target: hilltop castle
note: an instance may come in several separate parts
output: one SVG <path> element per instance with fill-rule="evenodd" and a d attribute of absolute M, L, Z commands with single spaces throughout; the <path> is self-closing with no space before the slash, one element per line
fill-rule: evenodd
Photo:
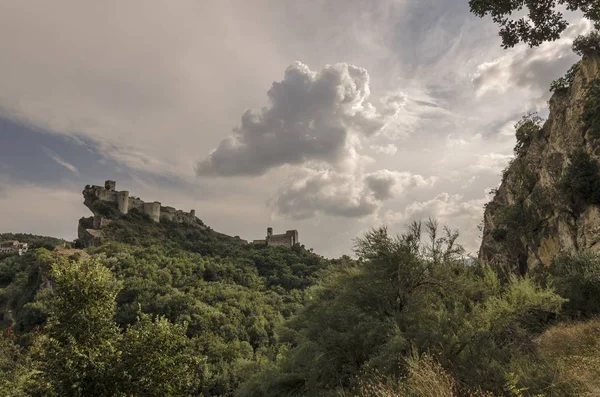
<path fill-rule="evenodd" d="M 83 244 L 87 246 L 99 245 L 103 237 L 102 228 L 117 218 L 127 214 L 133 209 L 147 215 L 156 222 L 163 220 L 189 224 L 206 229 L 204 225 L 195 215 L 195 209 L 188 212 L 183 211 L 167 206 L 162 206 L 159 201 L 146 202 L 137 197 L 131 196 L 129 191 L 116 191 L 116 181 L 106 180 L 104 186 L 87 185 L 83 191 L 84 203 L 93 213 L 93 218 L 82 218 L 79 222 L 78 235 Z"/>
<path fill-rule="evenodd" d="M 298 238 L 298 230 L 289 230 L 282 234 L 273 234 L 273 228 L 268 226 L 267 231 L 267 235 L 265 239 L 253 240 L 253 244 L 258 244 L 270 246 L 286 246 L 291 247 L 296 244 L 299 243 Z"/>
<path fill-rule="evenodd" d="M 160 202 L 156 201 L 152 202 L 146 202 L 136 197 L 130 195 L 129 191 L 116 191 L 116 181 L 107 180 L 104 187 L 98 186 L 86 186 L 83 192 L 84 199 L 84 203 L 94 214 L 94 228 L 97 229 L 103 226 L 102 223 L 112 211 L 102 204 L 107 204 L 117 209 L 119 214 L 123 215 L 127 214 L 130 210 L 135 209 L 150 216 L 154 221 L 158 222 L 162 219 L 183 223 L 195 223 L 199 221 L 196 217 L 193 208 L 190 212 L 186 212 L 167 206 L 162 206 Z"/>
<path fill-rule="evenodd" d="M 145 202 L 139 198 L 130 195 L 129 191 L 116 191 L 116 181 L 106 180 L 104 186 L 87 185 L 82 192 L 84 197 L 84 205 L 92 211 L 93 217 L 79 219 L 78 238 L 84 246 L 95 246 L 101 244 L 104 235 L 101 229 L 109 224 L 115 219 L 127 214 L 133 210 L 146 214 L 155 222 L 168 221 L 188 224 L 205 230 L 209 229 L 196 216 L 194 209 L 187 212 L 166 206 L 157 201 Z M 269 227 L 265 239 L 256 240 L 252 243 L 269 246 L 286 246 L 291 247 L 298 243 L 298 230 L 289 230 L 284 234 L 273 234 L 273 228 Z M 236 237 L 240 243 L 247 244 L 247 242 Z"/>

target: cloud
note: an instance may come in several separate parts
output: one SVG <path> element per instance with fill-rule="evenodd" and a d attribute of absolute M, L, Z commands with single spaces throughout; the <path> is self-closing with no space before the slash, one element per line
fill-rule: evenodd
<path fill-rule="evenodd" d="M 545 97 L 551 81 L 566 72 L 569 67 L 577 61 L 577 57 L 571 50 L 572 41 L 577 35 L 587 33 L 591 28 L 590 21 L 582 19 L 576 24 L 570 26 L 558 41 L 547 42 L 536 48 L 531 48 L 523 45 L 492 61 L 480 64 L 472 80 L 479 95 L 489 91 L 505 92 L 512 87 L 518 87 L 535 91 L 539 96 L 543 93 Z"/>
<path fill-rule="evenodd" d="M 269 202 L 269 206 L 273 209 L 276 214 L 293 219 L 305 219 L 323 215 L 327 215 L 351 218 L 360 218 L 377 214 L 384 201 L 397 197 L 406 190 L 419 187 L 433 186 L 436 178 L 424 178 L 419 175 L 413 175 L 407 172 L 400 172 L 385 170 L 380 170 L 366 175 L 336 172 L 330 169 L 322 169 L 302 168 L 284 182 L 275 195 Z"/>
<path fill-rule="evenodd" d="M 378 111 L 373 104 L 367 101 L 370 95 L 369 76 L 366 69 L 344 63 L 328 65 L 318 72 L 310 70 L 308 66 L 296 61 L 286 69 L 283 81 L 273 83 L 267 94 L 271 105 L 258 111 L 247 110 L 242 116 L 240 126 L 236 128 L 233 134 L 224 139 L 214 151 L 197 165 L 197 174 L 202 175 L 260 175 L 271 169 L 285 164 L 298 165 L 311 161 L 318 161 L 334 164 L 342 162 L 352 149 L 348 141 L 351 134 L 363 137 L 369 137 L 383 130 L 390 120 L 396 117 L 404 101 L 403 95 L 388 96 L 382 100 L 382 110 Z"/>
<path fill-rule="evenodd" d="M 75 166 L 68 162 L 64 160 L 56 153 L 44 147 L 43 149 L 46 154 L 54 161 L 58 164 L 62 166 L 70 171 L 75 175 L 79 175 L 79 170 Z"/>
<path fill-rule="evenodd" d="M 381 154 L 390 155 L 394 155 L 398 150 L 397 146 L 393 144 L 389 143 L 391 144 L 383 145 L 371 145 L 370 148 L 377 153 Z"/>
<path fill-rule="evenodd" d="M 305 219 L 324 214 L 353 218 L 360 218 L 374 213 L 380 208 L 380 202 L 365 189 L 364 183 L 356 179 L 350 174 L 339 173 L 329 170 L 315 170 L 307 168 L 302 170 L 292 178 L 283 183 L 273 199 L 269 203 L 270 207 L 278 214 L 293 219 Z"/>
<path fill-rule="evenodd" d="M 365 178 L 366 185 L 370 190 L 376 199 L 382 201 L 396 197 L 401 194 L 404 190 L 417 187 L 433 186 L 435 182 L 436 178 L 432 177 L 426 179 L 419 175 L 413 175 L 407 172 L 400 172 L 387 170 L 383 169 L 367 175 Z"/>
<path fill-rule="evenodd" d="M 470 166 L 469 169 L 476 172 L 487 172 L 497 174 L 503 171 L 506 167 L 509 162 L 514 156 L 511 154 L 488 153 L 490 154 L 477 155 L 476 163 Z"/>

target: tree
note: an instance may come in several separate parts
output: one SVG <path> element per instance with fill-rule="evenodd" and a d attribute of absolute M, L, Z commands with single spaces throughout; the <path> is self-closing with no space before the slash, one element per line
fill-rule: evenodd
<path fill-rule="evenodd" d="M 32 349 L 38 370 L 35 374 L 38 384 L 48 384 L 53 392 L 61 396 L 183 396 L 197 394 L 203 377 L 203 359 L 191 340 L 186 336 L 186 324 L 176 325 L 161 317 L 153 321 L 149 315 L 139 314 L 137 322 L 122 333 L 115 321 L 117 295 L 121 287 L 109 269 L 96 259 L 89 259 L 84 261 L 55 264 L 52 269 L 53 291 L 49 304 L 49 316 L 46 332 L 35 340 Z"/>
<path fill-rule="evenodd" d="M 186 335 L 186 325 L 176 325 L 171 323 L 163 317 L 152 321 L 149 315 L 141 314 L 137 323 L 127 330 L 119 344 L 122 353 L 120 365 L 120 374 L 124 377 L 122 386 L 119 391 L 127 395 L 156 396 L 183 396 L 193 394 L 200 386 L 204 361 L 198 354 L 194 354 L 193 345 Z"/>
<path fill-rule="evenodd" d="M 36 354 L 43 377 L 49 381 L 58 395 L 65 396 L 104 396 L 115 395 L 117 385 L 113 378 L 119 354 L 116 343 L 121 334 L 114 320 L 116 309 L 116 297 L 120 287 L 111 272 L 96 259 L 78 262 L 66 261 L 53 266 L 51 274 L 53 279 L 53 293 L 48 304 L 49 314 L 46 334 L 39 338 L 35 347 Z"/>
<path fill-rule="evenodd" d="M 470 0 L 469 4 L 472 12 L 479 17 L 490 16 L 494 22 L 500 26 L 499 34 L 502 39 L 504 49 L 513 47 L 520 42 L 526 43 L 531 47 L 539 46 L 543 42 L 557 40 L 567 27 L 568 23 L 558 8 L 563 6 L 570 11 L 581 11 L 585 17 L 593 21 L 596 29 L 600 29 L 600 3 L 596 0 Z M 527 15 L 517 19 L 511 19 L 513 13 L 522 11 L 527 8 Z"/>
<path fill-rule="evenodd" d="M 542 319 L 557 312 L 564 300 L 548 289 L 540 288 L 526 278 L 514 278 L 503 286 L 491 268 L 465 264 L 460 247 L 454 244 L 458 234 L 447 231 L 439 236 L 436 221 L 430 220 L 423 226 L 430 240 L 421 242 L 421 224 L 411 224 L 407 233 L 397 237 L 390 236 L 385 228 L 373 230 L 357 241 L 356 250 L 358 261 L 334 265 L 322 273 L 318 285 L 308 291 L 308 303 L 280 332 L 280 339 L 291 347 L 278 357 L 275 368 L 266 366 L 264 371 L 241 388 L 238 395 L 242 397 L 267 396 L 332 396 L 355 387 L 363 374 L 373 370 L 392 380 L 401 380 L 410 373 L 410 359 L 415 354 L 429 354 L 437 360 L 459 384 L 502 392 L 508 376 L 507 369 L 517 365 L 516 359 L 527 360 L 527 352 L 534 348 L 532 336 Z M 469 390 L 461 389 L 463 395 L 469 395 Z"/>

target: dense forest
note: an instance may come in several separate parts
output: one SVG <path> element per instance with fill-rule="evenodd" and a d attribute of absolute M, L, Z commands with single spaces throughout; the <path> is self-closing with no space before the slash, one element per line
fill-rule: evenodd
<path fill-rule="evenodd" d="M 30 242 L 31 248 L 25 255 L 0 257 L 0 396 L 325 396 L 383 397 L 474 396 L 600 396 L 600 254 L 579 250 L 556 255 L 550 265 L 526 269 L 515 265 L 501 268 L 468 257 L 459 243 L 459 234 L 430 219 L 409 224 L 404 232 L 395 236 L 384 227 L 374 228 L 354 241 L 354 255 L 328 260 L 298 244 L 290 248 L 249 245 L 209 229 L 168 222 L 155 223 L 146 215 L 133 211 L 109 224 L 103 231 L 107 239 L 101 246 L 86 248 L 57 239 L 29 235 L 1 234 L 1 238 Z M 471 0 L 472 11 L 481 16 L 490 15 L 500 26 L 506 48 L 523 41 L 533 46 L 557 38 L 566 27 L 552 2 L 525 2 L 534 24 L 506 18 L 522 3 Z M 600 167 L 590 156 L 575 153 L 559 188 L 576 205 L 599 205 Z M 527 233 L 534 233 L 522 203 L 505 210 L 492 238 L 517 245 Z M 582 122 L 593 132 L 599 131 L 598 111 L 600 92 L 597 80 L 588 88 Z M 518 126 L 514 165 L 542 127 L 537 118 L 525 118 Z M 575 40 L 575 51 L 585 57 L 600 57 L 600 35 L 593 32 Z M 600 12 L 596 1 L 559 1 L 597 21 Z M 569 90 L 574 70 L 551 85 L 554 92 Z M 528 184 L 524 173 L 519 183 Z"/>
<path fill-rule="evenodd" d="M 186 241 L 184 233 L 164 238 L 164 244 L 150 244 L 151 236 L 142 245 L 113 241 L 90 249 L 38 248 L 22 256 L 14 256 L 0 261 L 4 329 L 0 346 L 0 390 L 3 395 L 112 396 L 116 395 L 293 396 L 363 396 L 540 395 L 555 396 L 575 395 L 599 388 L 600 352 L 599 323 L 593 319 L 600 309 L 600 258 L 589 253 L 558 257 L 551 268 L 504 280 L 489 266 L 466 260 L 465 253 L 457 243 L 458 233 L 439 228 L 434 220 L 413 224 L 400 236 L 391 236 L 385 228 L 375 229 L 355 241 L 355 256 L 329 261 L 298 246 L 291 248 L 229 245 L 224 252 L 200 253 L 205 245 L 197 235 Z M 136 213 L 116 221 L 121 238 L 142 228 L 172 228 L 176 225 L 159 226 Z"/>

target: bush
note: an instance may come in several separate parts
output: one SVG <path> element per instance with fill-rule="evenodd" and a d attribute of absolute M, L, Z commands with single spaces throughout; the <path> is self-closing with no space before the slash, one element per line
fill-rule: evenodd
<path fill-rule="evenodd" d="M 520 156 L 525 153 L 535 134 L 537 134 L 542 128 L 543 119 L 533 112 L 531 112 L 521 118 L 521 120 L 515 125 L 517 143 L 514 149 L 515 156 Z"/>
<path fill-rule="evenodd" d="M 581 120 L 589 130 L 589 136 L 594 139 L 600 138 L 600 79 L 596 78 L 591 84 L 586 93 L 583 111 L 581 118 Z"/>
<path fill-rule="evenodd" d="M 575 53 L 581 56 L 589 56 L 600 55 L 600 32 L 594 31 L 587 35 L 588 36 L 580 35 L 574 39 L 572 48 Z"/>
<path fill-rule="evenodd" d="M 600 204 L 600 164 L 582 149 L 578 149 L 569 156 L 570 163 L 560 183 L 560 187 L 571 199 L 576 208 L 591 204 L 595 205 Z"/>
<path fill-rule="evenodd" d="M 111 203 L 104 201 L 98 200 L 92 204 L 92 208 L 93 212 L 110 219 L 118 218 L 121 214 L 115 203 Z"/>
<path fill-rule="evenodd" d="M 580 252 L 582 253 L 564 254 L 557 256 L 550 267 L 537 269 L 537 276 L 551 282 L 559 295 L 568 299 L 563 308 L 563 313 L 572 318 L 588 318 L 600 314 L 600 255 L 588 252 Z"/>
<path fill-rule="evenodd" d="M 550 92 L 556 92 L 565 91 L 569 89 L 573 83 L 576 72 L 579 70 L 580 62 L 575 63 L 568 71 L 565 76 L 557 79 L 552 82 L 550 88 Z"/>
<path fill-rule="evenodd" d="M 501 227 L 497 228 L 495 228 L 492 232 L 492 238 L 496 241 L 502 241 L 506 240 L 506 239 L 508 232 L 505 228 Z"/>
<path fill-rule="evenodd" d="M 478 388 L 503 393 L 511 364 L 517 357 L 525 360 L 534 348 L 533 337 L 546 317 L 554 315 L 564 301 L 550 290 L 540 288 L 526 278 L 514 278 L 504 286 L 490 268 L 465 264 L 454 244 L 455 235 L 437 235 L 434 224 L 428 223 L 429 241 L 420 242 L 420 225 L 413 225 L 406 234 L 391 238 L 385 229 L 374 230 L 356 242 L 358 263 L 332 267 L 323 274 L 318 285 L 308 291 L 310 299 L 302 310 L 286 324 L 280 333 L 281 340 L 290 344 L 291 348 L 277 360 L 278 371 L 273 371 L 253 384 L 263 383 L 263 393 L 249 392 L 240 396 L 276 395 L 289 396 L 329 396 L 343 389 L 352 391 L 361 375 L 375 368 L 389 379 L 401 379 L 405 375 L 410 375 L 405 385 L 392 383 L 389 396 L 402 395 L 405 386 L 418 395 L 430 395 L 425 390 L 440 387 L 441 396 L 451 395 L 453 382 L 443 375 L 439 366 L 426 366 L 416 373 L 407 360 L 414 352 L 427 354 L 435 358 L 456 382 L 458 396 Z M 387 389 L 373 389 L 383 396 Z"/>

